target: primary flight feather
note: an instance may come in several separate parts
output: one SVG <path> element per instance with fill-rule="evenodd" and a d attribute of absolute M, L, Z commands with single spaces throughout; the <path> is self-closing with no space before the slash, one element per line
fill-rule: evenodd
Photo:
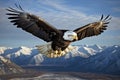
<path fill-rule="evenodd" d="M 41 18 L 35 15 L 25 12 L 20 5 L 16 5 L 16 7 L 20 10 L 17 10 L 13 8 L 9 7 L 7 10 L 10 12 L 6 14 L 9 15 L 8 19 L 10 19 L 12 23 L 18 27 L 18 28 L 22 28 L 23 30 L 28 32 L 41 39 L 47 42 L 48 42 L 48 43 L 44 45 L 38 46 L 37 47 L 40 52 L 41 53 L 47 56 L 48 57 L 53 58 L 60 57 L 64 55 L 74 49 L 74 47 L 69 44 L 72 42 L 77 41 L 87 37 L 94 36 L 101 34 L 105 29 L 106 31 L 107 24 L 108 24 L 110 19 L 112 18 L 108 16 L 104 18 L 103 14 L 101 18 L 99 21 L 88 24 L 82 27 L 76 29 L 72 31 L 68 30 L 60 30 L 51 25 L 45 21 Z"/>

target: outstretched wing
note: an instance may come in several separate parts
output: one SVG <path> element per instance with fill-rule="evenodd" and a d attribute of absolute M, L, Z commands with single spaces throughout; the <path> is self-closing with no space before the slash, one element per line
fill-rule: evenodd
<path fill-rule="evenodd" d="M 43 40 L 48 42 L 53 40 L 52 39 L 52 38 L 57 35 L 59 35 L 59 33 L 60 31 L 55 28 L 51 25 L 46 22 L 42 19 L 32 14 L 27 13 L 22 9 L 20 5 L 18 5 L 20 6 L 16 5 L 17 8 L 19 8 L 19 10 L 14 9 L 10 7 L 8 9 L 6 9 L 10 12 L 6 14 L 9 15 L 8 19 L 10 19 L 12 23 L 14 23 L 15 26 L 16 24 L 18 28 L 21 28 L 26 31 L 38 37 L 39 38 L 43 39 Z"/>
<path fill-rule="evenodd" d="M 100 21 L 88 24 L 84 26 L 74 30 L 75 33 L 76 31 L 78 38 L 78 40 L 80 40 L 86 37 L 95 36 L 101 34 L 105 29 L 106 31 L 107 24 L 108 24 L 110 19 L 112 18 L 110 16 L 109 18 L 109 14 L 106 18 L 103 19 L 103 14 L 100 20 Z"/>

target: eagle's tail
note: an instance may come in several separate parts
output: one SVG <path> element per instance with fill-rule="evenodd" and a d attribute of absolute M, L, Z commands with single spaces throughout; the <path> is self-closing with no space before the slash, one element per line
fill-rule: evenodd
<path fill-rule="evenodd" d="M 40 53 L 50 58 L 55 58 L 63 56 L 74 49 L 76 47 L 74 47 L 70 45 L 63 51 L 62 50 L 58 50 L 54 51 L 51 47 L 51 42 L 48 43 L 44 45 L 42 45 L 36 46 Z"/>

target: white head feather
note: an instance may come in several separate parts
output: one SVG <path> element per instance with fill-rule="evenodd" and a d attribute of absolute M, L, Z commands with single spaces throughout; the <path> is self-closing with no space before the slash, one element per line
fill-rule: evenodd
<path fill-rule="evenodd" d="M 66 31 L 63 36 L 64 41 L 65 40 L 72 41 L 75 39 L 77 40 L 78 38 L 76 33 L 72 31 Z"/>

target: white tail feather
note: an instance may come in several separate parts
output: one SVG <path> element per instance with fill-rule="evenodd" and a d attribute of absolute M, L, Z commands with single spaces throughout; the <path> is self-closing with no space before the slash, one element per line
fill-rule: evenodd
<path fill-rule="evenodd" d="M 63 56 L 69 52 L 70 52 L 76 47 L 74 47 L 70 45 L 63 51 L 62 50 L 58 50 L 54 51 L 51 47 L 51 42 L 48 43 L 44 45 L 42 45 L 36 46 L 40 53 L 45 55 L 50 58 L 55 58 Z"/>

